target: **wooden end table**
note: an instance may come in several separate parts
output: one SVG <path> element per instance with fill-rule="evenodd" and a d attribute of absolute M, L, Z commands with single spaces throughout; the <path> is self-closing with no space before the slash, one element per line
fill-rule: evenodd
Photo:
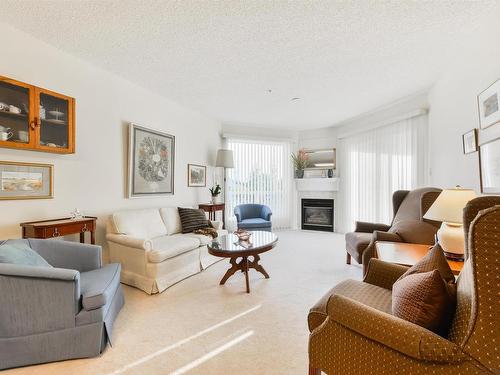
<path fill-rule="evenodd" d="M 27 222 L 21 223 L 22 231 L 22 238 L 35 238 L 42 239 L 55 238 L 61 236 L 72 234 L 80 234 L 80 242 L 85 244 L 85 233 L 90 231 L 90 240 L 91 244 L 95 244 L 95 234 L 97 217 L 86 216 L 77 219 L 67 218 L 55 219 L 39 221 Z"/>
<path fill-rule="evenodd" d="M 250 293 L 249 279 L 248 274 L 249 269 L 252 268 L 261 273 L 267 279 L 271 278 L 265 269 L 259 264 L 260 258 L 259 254 L 269 251 L 277 245 L 278 238 L 274 233 L 262 231 L 253 231 L 249 241 L 245 242 L 240 241 L 236 235 L 232 234 L 224 235 L 216 238 L 208 244 L 208 252 L 212 255 L 220 257 L 230 258 L 231 267 L 226 272 L 219 284 L 224 285 L 227 280 L 235 273 L 239 270 L 245 274 L 246 286 L 246 292 Z M 250 256 L 254 260 L 248 260 Z M 238 262 L 238 258 L 242 259 Z"/>
<path fill-rule="evenodd" d="M 429 251 L 432 246 L 419 244 L 378 241 L 375 244 L 378 258 L 383 261 L 393 263 L 409 266 L 413 265 L 425 256 Z M 463 268 L 464 262 L 449 260 L 447 260 L 454 275 L 458 275 Z"/>
<path fill-rule="evenodd" d="M 208 203 L 206 204 L 199 204 L 199 208 L 208 213 L 209 217 L 209 220 L 215 221 L 216 219 L 216 212 L 218 211 L 222 211 L 222 224 L 224 229 L 225 223 L 225 203 Z"/>

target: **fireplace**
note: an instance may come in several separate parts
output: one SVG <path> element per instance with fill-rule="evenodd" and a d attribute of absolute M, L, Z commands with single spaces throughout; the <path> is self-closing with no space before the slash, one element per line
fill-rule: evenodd
<path fill-rule="evenodd" d="M 332 232 L 334 231 L 334 199 L 302 199 L 301 202 L 302 207 L 301 224 L 301 228 L 307 230 L 312 230 Z"/>

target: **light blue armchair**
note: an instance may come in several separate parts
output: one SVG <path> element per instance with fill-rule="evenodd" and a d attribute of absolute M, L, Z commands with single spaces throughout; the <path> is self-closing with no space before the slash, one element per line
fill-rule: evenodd
<path fill-rule="evenodd" d="M 243 204 L 235 207 L 234 211 L 237 221 L 238 229 L 268 231 L 272 230 L 271 214 L 272 215 L 271 209 L 268 206 L 259 204 Z"/>
<path fill-rule="evenodd" d="M 124 303 L 124 297 L 120 282 L 120 264 L 102 265 L 101 247 L 65 241 L 28 239 L 0 241 L 0 370 L 8 368 L 62 360 L 97 356 L 103 351 L 111 337 L 113 324 Z"/>

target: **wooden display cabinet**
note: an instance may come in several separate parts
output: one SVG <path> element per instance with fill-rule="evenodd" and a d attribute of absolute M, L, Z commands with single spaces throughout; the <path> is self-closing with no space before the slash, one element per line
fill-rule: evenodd
<path fill-rule="evenodd" d="M 21 82 L 0 76 L 0 147 L 30 150 L 55 153 L 67 154 L 75 152 L 75 99 L 64 95 Z"/>

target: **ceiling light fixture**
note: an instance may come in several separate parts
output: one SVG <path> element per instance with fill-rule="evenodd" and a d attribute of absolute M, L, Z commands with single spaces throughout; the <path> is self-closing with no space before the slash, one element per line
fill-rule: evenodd
<path fill-rule="evenodd" d="M 290 100 L 292 101 L 296 101 L 302 99 L 298 97 L 294 97 Z"/>

